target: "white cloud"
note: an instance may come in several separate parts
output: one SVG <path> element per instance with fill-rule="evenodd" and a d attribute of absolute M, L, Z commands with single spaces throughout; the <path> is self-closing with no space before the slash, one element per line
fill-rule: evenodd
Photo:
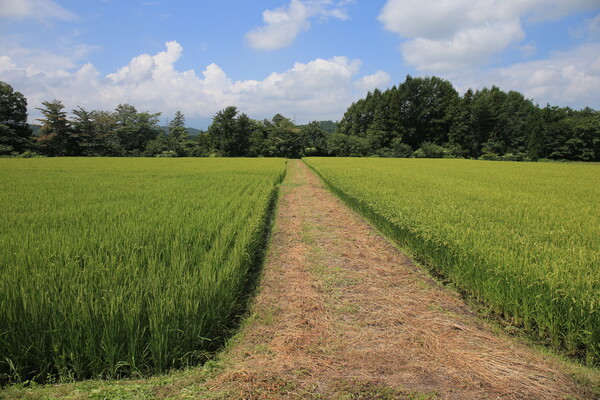
<path fill-rule="evenodd" d="M 0 73 L 16 69 L 17 67 L 12 61 L 10 57 L 6 56 L 0 56 Z"/>
<path fill-rule="evenodd" d="M 29 74 L 47 71 L 67 70 L 75 68 L 78 62 L 85 60 L 91 52 L 95 51 L 98 47 L 94 46 L 79 44 L 63 47 L 60 52 L 54 52 L 41 48 L 27 48 L 23 47 L 18 44 L 18 37 L 12 36 L 0 37 L 0 54 L 8 57 L 17 65 L 22 69 L 26 69 Z"/>
<path fill-rule="evenodd" d="M 407 40 L 401 44 L 400 49 L 407 63 L 417 69 L 435 72 L 447 72 L 486 63 L 490 57 L 523 40 L 525 36 L 521 23 L 524 17 L 535 21 L 558 18 L 575 12 L 597 7 L 597 0 L 435 0 L 424 2 L 420 0 L 388 0 L 381 11 L 378 18 L 385 29 L 398 34 Z"/>
<path fill-rule="evenodd" d="M 355 82 L 355 86 L 360 90 L 364 92 L 372 91 L 373 89 L 378 88 L 382 90 L 388 87 L 391 80 L 391 76 L 386 72 L 381 70 L 371 75 L 365 76 L 359 79 Z"/>
<path fill-rule="evenodd" d="M 251 47 L 262 50 L 274 50 L 289 46 L 295 39 L 302 30 L 307 30 L 310 26 L 310 19 L 314 17 L 319 17 L 323 19 L 330 17 L 336 18 L 344 20 L 349 18 L 344 6 L 352 1 L 346 0 L 339 1 L 327 0 L 291 0 L 287 8 L 279 8 L 272 10 L 265 10 L 263 13 L 263 19 L 264 25 L 256 28 L 246 34 L 246 39 Z"/>
<path fill-rule="evenodd" d="M 173 65 L 181 56 L 183 49 L 181 45 L 175 41 L 171 41 L 166 43 L 167 50 L 159 53 L 154 56 L 143 54 L 134 58 L 128 65 L 121 68 L 116 73 L 106 76 L 115 83 L 122 82 L 132 84 L 139 84 L 151 78 L 153 74 L 164 74 L 173 70 Z"/>
<path fill-rule="evenodd" d="M 114 74 L 109 74 L 107 77 L 116 83 L 121 82 L 128 81 L 131 83 L 140 83 L 151 77 L 152 71 L 156 64 L 152 56 L 143 53 L 142 55 L 135 57 L 128 65 L 121 68 Z"/>
<path fill-rule="evenodd" d="M 63 100 L 68 110 L 80 106 L 90 109 L 113 109 L 118 103 L 131 103 L 139 109 L 165 113 L 169 115 L 180 109 L 190 119 L 211 117 L 218 111 L 230 105 L 234 105 L 254 118 L 267 118 L 279 113 L 289 116 L 296 115 L 298 122 L 306 122 L 317 119 L 339 119 L 350 104 L 376 87 L 384 88 L 389 82 L 389 75 L 382 70 L 370 76 L 358 77 L 362 61 L 339 57 L 316 59 L 307 63 L 296 63 L 291 69 L 281 72 L 274 72 L 262 80 L 234 80 L 216 64 L 209 64 L 199 75 L 195 70 L 179 71 L 174 66 L 184 51 L 179 42 L 166 42 L 166 50 L 154 55 L 145 54 L 135 57 L 127 64 L 114 73 L 102 76 L 91 63 L 75 68 L 47 68 L 42 71 L 32 69 L 26 64 L 21 64 L 8 56 L 0 56 L 0 80 L 5 81 L 24 94 L 28 100 L 31 118 L 36 118 L 38 112 L 34 110 L 44 101 L 56 98 Z"/>
<path fill-rule="evenodd" d="M 497 68 L 483 74 L 458 74 L 453 77 L 447 76 L 461 88 L 481 88 L 485 86 L 497 85 L 504 90 L 516 90 L 543 106 L 547 103 L 554 105 L 569 106 L 576 108 L 588 106 L 595 108 L 600 108 L 600 44 L 584 44 L 571 51 L 553 53 L 549 58 L 515 64 L 507 67 Z"/>
<path fill-rule="evenodd" d="M 263 12 L 263 19 L 265 26 L 259 27 L 247 33 L 246 37 L 250 45 L 255 48 L 265 50 L 273 50 L 284 47 L 289 46 L 300 32 L 301 30 L 306 29 L 310 26 L 308 19 L 309 15 L 306 7 L 300 0 L 292 0 L 287 9 L 267 10 Z"/>
<path fill-rule="evenodd" d="M 0 17 L 11 18 L 28 18 L 47 19 L 70 20 L 77 18 L 75 14 L 67 10 L 50 0 L 0 0 Z"/>
<path fill-rule="evenodd" d="M 534 21 L 553 20 L 578 12 L 598 8 L 598 0 L 592 0 L 528 0 L 528 2 L 532 3 L 531 19 Z"/>
<path fill-rule="evenodd" d="M 407 62 L 421 70 L 426 70 L 436 72 L 442 72 L 462 69 L 474 65 L 480 64 L 493 54 L 505 49 L 511 42 L 520 40 L 525 36 L 518 21 L 510 21 L 502 23 L 492 23 L 482 27 L 461 30 L 449 39 L 430 39 L 420 37 L 402 44 L 401 49 Z"/>

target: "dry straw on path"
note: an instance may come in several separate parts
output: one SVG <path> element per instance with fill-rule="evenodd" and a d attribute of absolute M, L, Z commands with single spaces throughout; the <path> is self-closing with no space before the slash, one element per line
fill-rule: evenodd
<path fill-rule="evenodd" d="M 497 399 L 544 399 L 583 398 L 587 397 L 554 360 L 540 355 L 514 340 L 492 332 L 471 313 L 457 294 L 435 283 L 406 257 L 327 191 L 317 177 L 301 161 L 291 161 L 282 191 L 274 234 L 258 295 L 253 306 L 253 316 L 240 341 L 231 350 L 226 359 L 227 371 L 206 384 L 209 391 L 219 393 L 225 398 L 276 399 L 324 398 Z"/>

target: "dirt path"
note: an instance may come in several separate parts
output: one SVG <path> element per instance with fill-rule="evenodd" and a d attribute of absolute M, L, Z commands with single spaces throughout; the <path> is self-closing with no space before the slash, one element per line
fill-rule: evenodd
<path fill-rule="evenodd" d="M 561 365 L 553 358 L 543 356 L 512 339 L 494 333 L 472 314 L 457 294 L 437 284 L 359 217 L 328 192 L 318 178 L 300 160 L 289 161 L 288 174 L 282 186 L 273 235 L 258 291 L 243 327 L 217 359 L 202 366 L 146 379 L 115 381 L 88 381 L 39 387 L 13 387 L 0 392 L 0 399 L 54 400 L 115 399 L 139 400 L 162 399 L 243 399 L 248 400 L 271 399 L 380 399 L 590 399 L 594 397 L 581 391 L 566 371 L 575 371 L 574 367 Z M 577 371 L 578 379 L 589 380 L 588 386 L 596 386 L 600 379 L 598 373 Z"/>
<path fill-rule="evenodd" d="M 241 341 L 228 352 L 225 373 L 205 383 L 207 390 L 224 398 L 258 399 L 337 398 L 362 399 L 430 398 L 449 399 L 556 399 L 584 397 L 565 373 L 549 360 L 510 339 L 494 334 L 470 313 L 458 295 L 438 285 L 362 220 L 326 190 L 318 178 L 299 160 L 289 162 L 288 175 L 283 185 L 274 234 L 259 292 L 253 306 L 253 316 L 245 328 Z"/>

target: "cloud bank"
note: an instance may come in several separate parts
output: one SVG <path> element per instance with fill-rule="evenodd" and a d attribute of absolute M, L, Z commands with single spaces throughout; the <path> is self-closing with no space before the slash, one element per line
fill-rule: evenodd
<path fill-rule="evenodd" d="M 397 34 L 406 39 L 400 46 L 400 50 L 406 62 L 418 70 L 437 73 L 454 71 L 487 63 L 492 56 L 523 40 L 526 36 L 521 24 L 524 19 L 539 21 L 560 18 L 573 13 L 598 7 L 597 0 L 436 0 L 424 2 L 420 0 L 388 0 L 381 11 L 378 19 L 386 29 Z"/>
<path fill-rule="evenodd" d="M 194 70 L 180 71 L 174 66 L 183 53 L 182 46 L 176 41 L 166 42 L 166 49 L 154 55 L 144 54 L 135 57 L 126 65 L 111 74 L 103 75 L 90 63 L 73 68 L 73 63 L 66 59 L 45 69 L 43 64 L 33 64 L 22 58 L 17 61 L 9 56 L 0 56 L 0 80 L 7 82 L 27 96 L 31 118 L 39 114 L 35 109 L 43 101 L 55 98 L 62 100 L 69 110 L 79 105 L 89 109 L 113 109 L 118 103 L 131 103 L 139 109 L 171 115 L 179 109 L 190 119 L 197 118 L 207 119 L 223 108 L 234 105 L 254 118 L 267 118 L 279 113 L 289 116 L 296 115 L 298 123 L 324 119 L 339 119 L 353 100 L 357 99 L 376 87 L 385 88 L 390 82 L 390 76 L 382 71 L 366 76 L 358 76 L 362 61 L 345 57 L 319 58 L 307 63 L 296 63 L 287 71 L 272 73 L 262 80 L 234 80 L 220 67 L 214 63 L 207 66 L 199 74 Z"/>
<path fill-rule="evenodd" d="M 600 43 L 588 43 L 566 52 L 554 52 L 548 59 L 530 61 L 500 68 L 495 68 L 482 75 L 465 79 L 462 75 L 457 75 L 454 81 L 462 88 L 480 88 L 484 85 L 488 86 L 495 85 L 504 90 L 516 90 L 521 92 L 528 98 L 533 99 L 543 107 L 548 103 L 552 105 L 567 105 L 577 108 L 588 106 L 597 107 L 600 103 Z"/>

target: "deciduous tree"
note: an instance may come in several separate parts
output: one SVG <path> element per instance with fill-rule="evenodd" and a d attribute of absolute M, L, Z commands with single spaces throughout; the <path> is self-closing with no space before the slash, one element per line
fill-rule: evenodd
<path fill-rule="evenodd" d="M 27 120 L 27 102 L 24 96 L 19 92 L 14 90 L 11 85 L 4 82 L 0 82 L 0 155 L 23 152 L 29 149 L 32 143 L 31 138 L 31 130 L 28 125 Z"/>

